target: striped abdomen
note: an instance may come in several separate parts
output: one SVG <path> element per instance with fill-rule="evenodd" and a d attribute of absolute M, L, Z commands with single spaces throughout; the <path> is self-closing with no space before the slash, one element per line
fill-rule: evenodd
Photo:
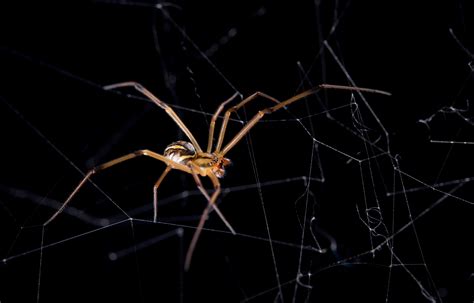
<path fill-rule="evenodd" d="M 164 156 L 174 161 L 175 162 L 186 165 L 188 161 L 194 159 L 196 155 L 196 151 L 194 147 L 191 143 L 184 141 L 176 141 L 167 146 L 164 152 Z"/>

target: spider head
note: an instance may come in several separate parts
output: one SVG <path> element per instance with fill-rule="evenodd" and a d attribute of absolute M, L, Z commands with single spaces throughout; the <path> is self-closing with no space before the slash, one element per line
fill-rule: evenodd
<path fill-rule="evenodd" d="M 227 158 L 221 157 L 220 159 L 219 157 L 216 163 L 213 167 L 212 170 L 215 175 L 219 178 L 223 178 L 225 175 L 225 167 L 231 164 L 232 164 L 231 160 Z"/>

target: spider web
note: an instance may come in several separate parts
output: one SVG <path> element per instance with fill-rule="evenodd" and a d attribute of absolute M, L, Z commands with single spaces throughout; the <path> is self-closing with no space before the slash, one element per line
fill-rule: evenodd
<path fill-rule="evenodd" d="M 472 180 L 473 111 L 471 105 L 473 44 L 468 3 L 459 0 L 444 6 L 404 6 L 397 2 L 306 1 L 292 6 L 256 1 L 248 3 L 166 3 L 124 1 L 75 4 L 41 3 L 23 7 L 10 6 L 3 9 L 5 46 L 0 49 L 3 80 L 0 92 L 2 145 L 0 195 L 1 239 L 0 302 L 112 301 L 159 302 L 219 301 L 224 302 L 335 302 L 349 300 L 369 302 L 469 302 L 473 300 L 473 203 Z M 237 92 L 245 97 L 259 90 L 282 100 L 321 83 L 368 87 L 389 91 L 394 96 L 326 90 L 265 117 L 228 155 L 234 162 L 221 182 L 223 191 L 217 204 L 238 234 L 233 236 L 215 214 L 211 214 L 197 246 L 189 272 L 183 272 L 183 259 L 206 202 L 189 175 L 173 171 L 159 189 L 159 222 L 152 223 L 152 188 L 165 166 L 150 159 L 134 159 L 94 176 L 93 183 L 84 187 L 60 216 L 45 228 L 41 225 L 57 210 L 90 167 L 144 147 L 161 153 L 170 142 L 186 138 L 172 120 L 160 109 L 132 90 L 104 91 L 103 85 L 131 80 L 138 81 L 176 110 L 204 148 L 211 116 L 220 103 Z M 229 140 L 259 109 L 272 105 L 259 99 L 234 115 L 225 138 Z"/>

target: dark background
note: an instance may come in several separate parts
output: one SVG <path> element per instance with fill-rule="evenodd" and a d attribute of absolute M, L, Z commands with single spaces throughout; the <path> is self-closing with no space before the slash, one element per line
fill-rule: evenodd
<path fill-rule="evenodd" d="M 472 177 L 472 145 L 433 144 L 429 139 L 474 142 L 469 101 L 472 96 L 472 5 L 467 1 L 422 2 L 376 1 L 306 1 L 296 4 L 278 4 L 268 1 L 228 2 L 182 1 L 166 5 L 166 12 L 152 8 L 153 2 L 56 2 L 13 3 L 1 5 L 0 92 L 1 177 L 0 188 L 1 254 L 7 261 L 0 269 L 0 302 L 37 302 L 39 284 L 40 302 L 128 301 L 133 302 L 246 302 L 279 302 L 275 270 L 266 227 L 268 220 L 274 251 L 284 302 L 334 302 L 346 300 L 370 302 L 427 302 L 419 285 L 438 302 L 473 302 L 472 222 L 473 204 L 472 184 L 459 181 L 439 189 L 466 200 L 448 198 L 437 204 L 444 195 L 399 174 L 393 167 L 397 158 L 401 170 L 429 184 Z M 144 147 L 161 153 L 169 143 L 185 137 L 165 113 L 132 90 L 122 90 L 123 94 L 103 90 L 102 85 L 131 80 L 138 81 L 175 108 L 204 148 L 210 116 L 220 103 L 238 90 L 244 97 L 260 90 L 282 100 L 320 83 L 351 84 L 323 44 L 325 39 L 357 85 L 390 91 L 393 97 L 363 94 L 391 138 L 388 146 L 383 130 L 359 96 L 344 92 L 323 92 L 269 117 L 227 155 L 234 161 L 222 183 L 224 190 L 219 207 L 240 235 L 232 236 L 215 214 L 210 217 L 197 247 L 190 272 L 183 272 L 183 258 L 205 203 L 191 177 L 174 171 L 159 190 L 161 204 L 159 225 L 140 220 L 151 220 L 152 187 L 164 166 L 149 159 L 137 159 L 94 177 L 94 181 L 123 209 L 126 215 L 89 184 L 82 190 L 70 206 L 83 212 L 78 217 L 65 212 L 44 230 L 40 226 L 54 212 L 49 201 L 63 201 L 82 177 L 74 165 L 84 173 L 93 166 Z M 246 120 L 269 102 L 259 101 L 239 113 L 239 119 Z M 304 249 L 300 264 L 300 249 L 285 244 L 301 245 L 304 230 L 304 245 L 330 249 L 324 254 Z M 375 256 L 368 252 L 392 234 L 392 254 L 385 245 Z M 374 216 L 372 237 L 357 212 Z M 131 248 L 127 256 L 111 262 L 109 253 Z M 392 197 L 386 193 L 422 186 L 422 190 Z M 337 151 L 362 159 L 378 157 L 359 165 Z M 162 236 L 166 238 L 140 250 L 140 243 Z M 303 275 L 300 282 L 313 287 L 294 286 L 299 266 Z M 306 184 L 301 176 L 325 179 Z M 228 139 L 240 124 L 230 123 Z M 438 112 L 428 124 L 418 122 Z M 375 144 L 364 145 L 360 134 Z M 336 149 L 315 145 L 314 139 Z M 378 220 L 377 202 L 384 220 Z M 300 117 L 309 134 L 295 119 Z M 347 106 L 354 99 L 358 106 Z M 130 216 L 138 220 L 124 222 Z"/>

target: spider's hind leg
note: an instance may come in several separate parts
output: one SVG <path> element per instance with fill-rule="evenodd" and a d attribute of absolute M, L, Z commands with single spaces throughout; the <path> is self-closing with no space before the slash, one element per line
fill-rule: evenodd
<path fill-rule="evenodd" d="M 206 220 L 207 220 L 211 208 L 216 211 L 216 212 L 227 227 L 235 236 L 236 232 L 221 212 L 215 203 L 221 191 L 220 183 L 216 176 L 212 175 L 213 174 L 208 175 L 212 182 L 215 190 L 211 197 L 207 192 L 203 186 L 201 181 L 195 170 L 192 169 L 192 174 L 194 178 L 198 188 L 204 196 L 205 196 L 209 203 L 205 209 L 202 214 L 198 225 L 194 234 L 186 255 L 185 266 L 186 271 L 189 269 L 193 253 L 198 240 L 201 233 Z"/>

